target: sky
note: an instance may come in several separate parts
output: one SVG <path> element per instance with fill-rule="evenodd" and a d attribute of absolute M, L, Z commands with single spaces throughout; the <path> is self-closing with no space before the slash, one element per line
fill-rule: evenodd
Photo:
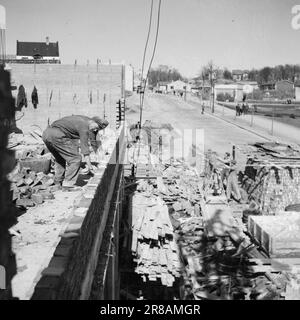
<path fill-rule="evenodd" d="M 299 0 L 162 0 L 159 35 L 155 58 L 153 62 L 154 67 L 160 64 L 168 65 L 177 69 L 186 77 L 196 76 L 203 65 L 212 60 L 216 66 L 232 69 L 250 69 L 289 63 L 300 63 L 300 30 L 294 30 L 291 25 L 293 6 L 300 4 Z M 96 63 L 97 58 L 104 62 L 124 62 L 133 65 L 136 71 L 141 69 L 144 45 L 146 40 L 151 0 L 0 0 L 0 4 L 6 8 L 6 29 L 7 54 L 16 54 L 16 41 L 44 41 L 48 35 L 51 42 L 59 41 L 62 63 L 73 64 L 76 58 L 79 64 Z M 153 46 L 157 16 L 158 0 L 154 0 L 154 13 L 149 48 L 146 60 L 148 64 Z"/>

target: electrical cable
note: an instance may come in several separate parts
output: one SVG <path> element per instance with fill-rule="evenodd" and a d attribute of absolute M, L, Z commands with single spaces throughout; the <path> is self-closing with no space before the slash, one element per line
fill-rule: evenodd
<path fill-rule="evenodd" d="M 144 100 L 144 96 L 147 82 L 156 50 L 158 38 L 160 22 L 161 2 L 161 0 L 159 0 L 158 10 L 157 17 L 157 23 L 155 39 L 154 45 L 147 73 L 142 92 L 140 96 L 140 118 L 138 130 L 138 152 L 137 161 L 133 161 L 137 164 L 138 160 L 140 153 L 140 133 L 142 125 L 142 117 Z M 144 51 L 142 70 L 142 77 L 143 79 L 143 74 L 145 61 L 146 53 L 148 45 L 151 29 L 152 21 L 153 1 L 151 1 L 151 5 L 150 18 L 148 31 L 146 43 Z M 133 155 L 133 159 L 135 160 L 136 150 L 136 146 L 134 149 Z M 142 85 L 142 78 L 141 80 L 141 87 Z"/>
<path fill-rule="evenodd" d="M 154 46 L 153 50 L 152 55 L 148 69 L 147 74 L 144 85 L 144 87 L 142 95 L 142 102 L 140 110 L 140 127 L 142 124 L 142 116 L 144 99 L 145 91 L 147 82 L 149 75 L 151 69 L 152 63 L 154 59 L 155 54 L 157 45 L 159 31 L 160 21 L 161 4 L 161 0 L 159 0 L 158 11 L 157 24 L 155 40 Z"/>
<path fill-rule="evenodd" d="M 148 44 L 151 31 L 152 20 L 153 10 L 153 0 L 151 0 L 151 7 L 150 12 L 149 25 L 148 30 L 147 37 L 144 50 L 142 64 L 141 79 L 140 84 L 141 89 L 142 87 L 143 81 L 143 77 L 145 61 Z M 142 99 L 142 95 L 140 92 L 140 107 L 141 109 Z"/>

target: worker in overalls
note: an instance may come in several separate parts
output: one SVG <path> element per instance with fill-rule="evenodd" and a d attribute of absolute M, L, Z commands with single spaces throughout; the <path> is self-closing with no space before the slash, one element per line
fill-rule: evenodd
<path fill-rule="evenodd" d="M 226 195 L 229 202 L 232 198 L 233 199 L 238 202 L 240 202 L 242 197 L 241 196 L 241 195 L 238 183 L 237 168 L 237 164 L 235 160 L 232 160 L 230 163 L 229 173 L 227 178 L 226 189 Z"/>
<path fill-rule="evenodd" d="M 49 150 L 55 158 L 55 183 L 61 185 L 64 190 L 78 190 L 75 186 L 79 174 L 82 157 L 79 151 L 78 138 L 80 141 L 80 148 L 89 171 L 93 172 L 93 167 L 90 158 L 90 154 L 89 141 L 95 153 L 99 147 L 96 137 L 99 130 L 103 130 L 108 124 L 108 121 L 95 117 L 91 118 L 80 115 L 72 115 L 60 119 L 52 123 L 43 133 L 43 140 Z"/>

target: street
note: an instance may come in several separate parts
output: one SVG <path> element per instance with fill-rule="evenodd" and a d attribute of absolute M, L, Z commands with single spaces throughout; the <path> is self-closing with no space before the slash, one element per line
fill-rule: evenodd
<path fill-rule="evenodd" d="M 174 128 L 179 130 L 190 129 L 204 129 L 204 144 L 205 150 L 211 149 L 221 154 L 227 152 L 231 152 L 233 145 L 238 145 L 252 143 L 259 141 L 264 141 L 264 139 L 252 133 L 242 129 L 234 125 L 212 116 L 208 110 L 203 114 L 201 114 L 201 108 L 199 103 L 199 108 L 194 104 L 186 102 L 181 98 L 175 96 L 158 94 L 146 94 L 145 97 L 142 123 L 148 119 L 163 123 L 170 123 Z M 127 101 L 128 107 L 138 105 L 139 101 L 139 96 L 134 93 Z M 139 110 L 134 113 L 132 112 L 128 113 L 127 120 L 135 122 L 139 121 Z"/>

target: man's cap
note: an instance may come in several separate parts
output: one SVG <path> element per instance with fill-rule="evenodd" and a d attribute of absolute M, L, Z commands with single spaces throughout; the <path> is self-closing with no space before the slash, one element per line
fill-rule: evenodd
<path fill-rule="evenodd" d="M 100 117 L 94 116 L 96 117 L 92 117 L 92 120 L 96 122 L 100 129 L 102 129 L 108 126 L 109 122 L 105 119 L 101 119 Z"/>

